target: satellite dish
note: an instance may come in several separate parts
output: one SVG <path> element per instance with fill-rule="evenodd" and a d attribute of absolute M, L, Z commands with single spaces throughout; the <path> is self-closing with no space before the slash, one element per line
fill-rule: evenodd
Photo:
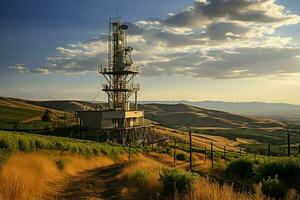
<path fill-rule="evenodd" d="M 119 26 L 121 27 L 120 28 L 124 30 L 128 29 L 128 26 L 124 24 L 123 24 Z"/>

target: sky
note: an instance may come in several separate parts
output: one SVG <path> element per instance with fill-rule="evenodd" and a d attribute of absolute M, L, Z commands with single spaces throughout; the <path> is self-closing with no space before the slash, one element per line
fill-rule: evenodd
<path fill-rule="evenodd" d="M 141 72 L 136 81 L 141 84 L 140 100 L 180 100 L 201 101 L 206 100 L 239 102 L 251 101 L 276 102 L 300 104 L 300 0 L 163 0 L 54 0 L 28 0 L 24 1 L 12 0 L 0 0 L 0 96 L 6 96 L 38 100 L 68 99 L 89 101 L 93 100 L 106 101 L 106 94 L 100 90 L 104 80 L 97 72 L 97 66 L 107 62 L 107 44 L 106 38 L 109 16 L 121 16 L 124 23 L 128 25 L 128 44 L 134 48 L 133 60 L 136 65 L 140 66 Z"/>

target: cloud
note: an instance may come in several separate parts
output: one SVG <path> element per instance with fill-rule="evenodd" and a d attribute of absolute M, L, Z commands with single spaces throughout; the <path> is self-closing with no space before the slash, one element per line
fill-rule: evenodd
<path fill-rule="evenodd" d="M 299 22 L 299 18 L 297 15 L 289 14 L 288 12 L 284 12 L 284 7 L 276 4 L 275 0 L 207 0 L 207 2 L 200 1 L 196 1 L 193 5 L 183 11 L 176 14 L 170 16 L 163 20 L 160 20 L 161 23 L 168 26 L 193 27 L 200 27 L 209 24 L 213 20 L 229 20 L 245 22 L 266 23 L 295 23 Z"/>
<path fill-rule="evenodd" d="M 265 48 L 262 47 L 258 48 L 245 48 L 235 49 L 236 52 L 217 50 L 212 50 L 205 53 L 196 51 L 192 53 L 184 53 L 179 56 L 169 56 L 170 62 L 153 62 L 144 67 L 143 72 L 146 75 L 150 76 L 173 75 L 191 76 L 198 78 L 227 79 L 255 78 L 259 77 L 274 76 L 279 76 L 291 73 L 300 73 L 300 48 Z"/>
<path fill-rule="evenodd" d="M 26 64 L 17 64 L 13 66 L 8 67 L 10 68 L 9 69 L 15 70 L 19 72 L 20 73 L 27 73 L 32 72 L 30 73 L 46 74 L 50 73 L 48 69 L 43 68 L 39 68 L 29 69 L 29 68 L 24 65 Z"/>
<path fill-rule="evenodd" d="M 21 73 L 24 73 L 29 72 L 28 68 L 24 66 L 26 65 L 22 64 L 16 64 L 16 65 L 8 67 L 10 69 L 15 70 Z"/>
<path fill-rule="evenodd" d="M 133 59 L 137 65 L 142 65 L 142 75 L 147 76 L 174 75 L 182 75 L 200 78 L 229 79 L 254 78 L 268 76 L 285 76 L 286 74 L 299 73 L 300 51 L 295 41 L 290 37 L 279 36 L 276 31 L 279 27 L 300 23 L 300 17 L 294 14 L 273 0 L 199 0 L 180 12 L 170 14 L 164 19 L 153 18 L 145 19 L 135 22 L 124 22 L 128 27 L 128 44 L 134 47 Z M 28 72 L 45 74 L 50 73 L 65 73 L 69 74 L 96 71 L 98 65 L 107 63 L 107 34 L 103 34 L 96 38 L 93 38 L 86 42 L 80 42 L 69 44 L 65 47 L 56 47 L 57 55 L 47 57 L 48 65 L 27 68 L 23 65 L 16 65 L 11 68 L 23 73 Z"/>
<path fill-rule="evenodd" d="M 29 71 L 33 73 L 44 74 L 49 74 L 50 73 L 48 69 L 42 68 L 36 68 Z"/>

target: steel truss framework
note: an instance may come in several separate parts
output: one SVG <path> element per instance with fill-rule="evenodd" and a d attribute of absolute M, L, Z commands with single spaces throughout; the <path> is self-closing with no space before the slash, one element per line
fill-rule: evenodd
<path fill-rule="evenodd" d="M 85 129 L 81 129 L 73 130 L 71 137 L 73 137 L 90 140 L 99 141 L 107 141 L 116 142 L 121 144 L 125 146 L 127 145 L 142 146 L 148 146 L 153 144 L 164 145 L 168 142 L 169 138 L 168 136 L 162 136 L 154 132 L 154 126 L 144 126 L 142 127 L 138 127 L 122 129 L 105 129 L 99 130 Z"/>

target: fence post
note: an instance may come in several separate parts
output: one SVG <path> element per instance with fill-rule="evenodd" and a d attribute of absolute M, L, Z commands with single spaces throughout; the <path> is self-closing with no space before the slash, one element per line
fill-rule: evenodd
<path fill-rule="evenodd" d="M 177 194 L 176 181 L 174 181 L 174 192 L 173 190 L 174 194 L 174 198 L 173 196 L 174 200 L 177 200 Z"/>
<path fill-rule="evenodd" d="M 190 171 L 192 171 L 192 134 L 191 130 L 189 130 L 189 134 L 190 146 Z"/>
<path fill-rule="evenodd" d="M 224 146 L 224 159 L 226 162 L 226 146 Z"/>
<path fill-rule="evenodd" d="M 240 157 L 242 155 L 242 151 L 240 146 Z"/>
<path fill-rule="evenodd" d="M 256 161 L 256 159 L 257 153 L 255 149 L 254 151 L 254 157 Z"/>
<path fill-rule="evenodd" d="M 174 153 L 173 151 L 174 155 L 174 168 L 176 168 L 176 138 L 174 135 Z"/>
<path fill-rule="evenodd" d="M 205 162 L 206 164 L 207 156 L 207 149 L 205 145 L 205 153 L 204 151 L 205 157 Z"/>
<path fill-rule="evenodd" d="M 288 156 L 289 158 L 291 154 L 290 149 L 290 133 L 288 133 Z"/>
<path fill-rule="evenodd" d="M 128 151 L 129 154 L 128 156 L 130 161 L 131 157 L 131 143 L 129 143 L 129 153 Z"/>
<path fill-rule="evenodd" d="M 298 154 L 300 154 L 300 145 L 298 145 Z"/>
<path fill-rule="evenodd" d="M 268 144 L 268 157 L 270 157 L 270 153 L 271 149 L 270 144 Z"/>
<path fill-rule="evenodd" d="M 213 144 L 211 141 L 211 166 L 213 171 L 214 167 L 214 159 L 213 156 L 214 158 L 213 148 Z"/>

